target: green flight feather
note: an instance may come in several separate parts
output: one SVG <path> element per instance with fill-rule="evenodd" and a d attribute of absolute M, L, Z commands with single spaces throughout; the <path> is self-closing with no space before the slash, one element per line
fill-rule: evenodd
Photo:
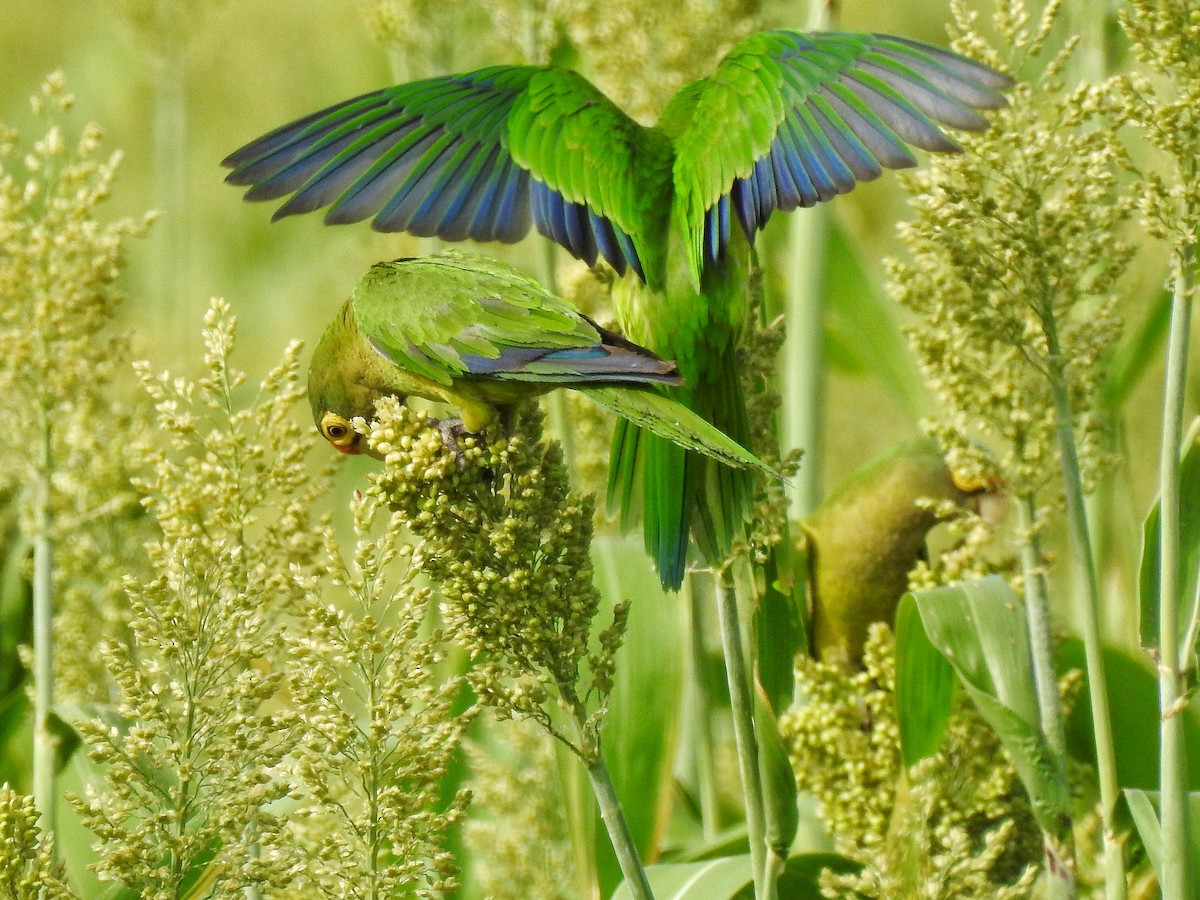
<path fill-rule="evenodd" d="M 633 424 L 686 449 L 701 453 L 729 467 L 753 469 L 775 478 L 781 477 L 774 469 L 700 417 L 676 401 L 654 390 L 638 390 L 608 386 L 579 385 L 574 388 L 600 405 Z"/>

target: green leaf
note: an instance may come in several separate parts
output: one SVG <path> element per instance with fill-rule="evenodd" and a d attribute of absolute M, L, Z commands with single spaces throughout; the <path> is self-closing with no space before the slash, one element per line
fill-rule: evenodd
<path fill-rule="evenodd" d="M 19 533 L 14 523 L 6 529 L 4 541 L 0 548 L 0 695 L 19 689 L 25 674 L 18 656 L 18 645 L 30 642 L 32 631 L 32 613 L 31 590 L 24 568 L 29 552 L 29 544 Z M 6 509 L 0 516 L 0 521 L 7 513 Z"/>
<path fill-rule="evenodd" d="M 1053 752 L 1041 735 L 1026 622 L 1023 604 L 1001 577 L 989 577 L 913 594 L 930 640 L 952 665 L 979 710 L 1007 749 L 1026 789 L 1039 824 L 1048 833 L 1061 836 L 1070 825 L 1066 761 Z"/>
<path fill-rule="evenodd" d="M 656 900 L 749 900 L 753 895 L 751 863 L 748 855 L 721 858 L 699 863 L 671 863 L 646 867 L 647 876 Z M 837 853 L 820 852 L 796 854 L 788 859 L 778 881 L 778 896 L 787 900 L 817 900 L 821 897 L 819 882 L 821 872 L 827 869 L 840 873 L 855 872 L 862 866 Z M 633 896 L 623 883 L 614 894 L 612 900 L 627 900 Z"/>
<path fill-rule="evenodd" d="M 949 722 L 958 683 L 954 668 L 929 640 L 915 600 L 911 594 L 905 594 L 899 605 L 895 624 L 896 668 L 895 701 L 903 760 L 907 768 L 936 753 Z"/>
<path fill-rule="evenodd" d="M 1190 669 L 1200 623 L 1200 420 L 1196 420 L 1189 433 L 1179 475 L 1180 527 L 1179 542 L 1178 607 L 1180 667 Z M 1140 637 L 1143 646 L 1158 651 L 1160 614 L 1159 599 L 1160 581 L 1160 501 L 1156 502 L 1145 522 L 1139 583 Z"/>
<path fill-rule="evenodd" d="M 778 881 L 778 896 L 787 900 L 820 900 L 824 897 L 820 889 L 820 877 L 823 871 L 828 870 L 840 874 L 854 873 L 861 870 L 861 864 L 839 854 L 830 852 L 815 852 L 794 855 L 787 860 L 784 871 Z"/>
<path fill-rule="evenodd" d="M 1154 791 L 1160 783 L 1159 758 L 1159 688 L 1157 676 L 1146 654 L 1134 655 L 1106 645 L 1102 650 L 1107 684 L 1120 687 L 1120 702 L 1111 704 L 1110 715 L 1119 785 Z M 1065 723 L 1068 751 L 1071 756 L 1094 766 L 1096 762 L 1094 733 L 1089 692 L 1086 687 L 1079 692 Z M 1200 715 L 1194 705 L 1179 711 L 1185 735 L 1187 751 L 1189 790 L 1200 790 Z M 1057 669 L 1061 672 L 1078 668 L 1087 679 L 1086 658 L 1082 641 L 1072 638 L 1063 642 L 1056 654 Z"/>
<path fill-rule="evenodd" d="M 777 720 L 763 691 L 759 688 L 755 693 L 756 732 L 759 742 L 759 767 L 763 789 L 767 842 L 781 858 L 785 856 L 792 844 L 799 826 L 798 794 L 795 776 L 780 733 Z"/>
<path fill-rule="evenodd" d="M 646 874 L 656 900 L 730 900 L 752 881 L 751 858 L 746 855 L 721 858 L 699 863 L 662 864 L 646 867 Z M 628 900 L 633 895 L 623 882 L 612 896 L 612 900 Z"/>
<path fill-rule="evenodd" d="M 1138 832 L 1156 875 L 1160 875 L 1163 847 L 1159 815 L 1159 793 L 1155 792 L 1127 789 L 1124 794 Z M 1193 792 L 1188 795 L 1189 832 L 1192 860 L 1200 860 L 1200 792 Z M 1192 865 L 1192 896 L 1200 899 L 1200 866 Z"/>
<path fill-rule="evenodd" d="M 18 791 L 29 794 L 32 790 L 32 714 L 31 705 L 23 685 L 18 684 L 8 695 L 0 698 L 0 784 L 8 784 Z"/>
<path fill-rule="evenodd" d="M 805 580 L 796 577 L 796 573 L 806 572 L 807 559 L 796 551 L 786 530 L 783 539 L 769 554 L 763 568 L 764 589 L 760 591 L 761 599 L 753 613 L 753 631 L 756 649 L 755 674 L 760 686 L 765 693 L 774 716 L 778 716 L 792 704 L 795 684 L 795 656 L 807 648 L 805 612 L 801 605 L 805 596 Z M 802 590 L 795 590 L 798 583 Z"/>

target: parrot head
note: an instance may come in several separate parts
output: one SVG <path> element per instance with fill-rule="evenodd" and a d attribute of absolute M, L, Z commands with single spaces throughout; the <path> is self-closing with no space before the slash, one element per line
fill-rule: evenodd
<path fill-rule="evenodd" d="M 354 323 L 352 311 L 348 303 L 325 331 L 315 348 L 309 369 L 308 394 L 315 424 L 320 433 L 335 449 L 344 454 L 366 454 L 382 459 L 381 455 L 368 446 L 365 435 L 355 430 L 352 420 L 358 416 L 370 420 L 374 415 L 375 403 L 385 393 L 369 386 L 370 379 L 363 377 L 363 369 L 369 366 L 373 352 L 366 348 Z"/>

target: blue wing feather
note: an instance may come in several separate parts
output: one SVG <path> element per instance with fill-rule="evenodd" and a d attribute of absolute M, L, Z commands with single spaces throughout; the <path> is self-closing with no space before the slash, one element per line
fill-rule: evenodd
<path fill-rule="evenodd" d="M 695 84 L 689 97 L 712 97 L 705 110 L 719 110 L 737 103 L 747 104 L 745 116 L 730 123 L 733 141 L 750 141 L 762 147 L 762 115 L 778 115 L 774 133 L 753 159 L 735 159 L 722 151 L 712 132 L 710 117 L 700 112 L 681 131 L 701 173 L 703 217 L 691 227 L 699 227 L 699 249 L 706 264 L 720 258 L 727 241 L 718 230 L 721 203 L 729 204 L 750 241 L 776 210 L 787 211 L 821 202 L 852 189 L 856 183 L 880 177 L 884 168 L 904 168 L 917 164 L 910 146 L 938 152 L 955 152 L 961 149 L 939 126 L 979 130 L 989 123 L 975 110 L 1000 108 L 1006 104 L 1001 91 L 1013 84 L 1011 78 L 980 63 L 918 42 L 881 35 L 815 34 L 781 31 L 754 36 L 732 51 L 714 76 Z M 742 70 L 749 70 L 755 78 L 748 82 Z M 690 184 L 687 174 L 675 184 Z"/>

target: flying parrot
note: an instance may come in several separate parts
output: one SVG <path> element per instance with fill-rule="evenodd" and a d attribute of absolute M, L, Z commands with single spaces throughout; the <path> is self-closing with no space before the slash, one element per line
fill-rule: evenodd
<path fill-rule="evenodd" d="M 941 519 L 926 501 L 949 501 L 992 518 L 1002 505 L 991 502 L 999 498 L 999 484 L 982 480 L 969 480 L 950 471 L 935 440 L 921 437 L 907 442 L 856 471 L 800 525 L 798 541 L 802 557 L 807 557 L 808 589 L 811 612 L 811 650 L 818 659 L 850 669 L 859 668 L 869 625 L 877 621 L 892 623 L 899 600 L 907 589 L 907 574 L 926 553 L 926 535 Z"/>
<path fill-rule="evenodd" d="M 496 66 L 384 88 L 315 112 L 251 142 L 225 159 L 230 183 L 249 186 L 247 200 L 287 199 L 274 218 L 325 208 L 329 225 L 370 219 L 374 229 L 457 240 L 516 242 L 532 227 L 590 265 L 602 258 L 622 277 L 614 289 L 614 305 L 624 336 L 677 363 L 683 382 L 668 393 L 744 446 L 748 438 L 747 413 L 735 353 L 747 316 L 746 289 L 755 237 L 775 211 L 812 206 L 879 176 L 883 169 L 916 165 L 910 146 L 947 153 L 961 150 L 939 127 L 982 130 L 988 123 L 976 110 L 1002 108 L 1010 77 L 953 53 L 903 38 L 871 34 L 770 31 L 739 42 L 710 75 L 682 88 L 650 128 L 635 122 L 576 71 L 554 66 Z M 608 495 L 627 523 L 640 504 L 647 550 L 655 560 L 665 589 L 679 589 L 685 571 L 689 532 L 708 561 L 722 560 L 750 510 L 752 481 L 748 472 L 717 465 L 625 420 L 615 432 Z"/>
<path fill-rule="evenodd" d="M 670 441 L 733 467 L 750 467 L 773 475 L 771 468 L 688 409 L 653 388 L 681 383 L 676 365 L 598 325 L 518 270 L 486 257 L 454 250 L 431 256 L 376 264 L 365 274 L 317 343 L 309 368 L 309 396 L 317 428 L 334 447 L 345 453 L 371 452 L 352 424 L 353 417 L 372 418 L 378 398 L 418 396 L 454 406 L 466 431 L 480 432 L 520 400 L 560 387 L 574 388 L 613 412 Z"/>

